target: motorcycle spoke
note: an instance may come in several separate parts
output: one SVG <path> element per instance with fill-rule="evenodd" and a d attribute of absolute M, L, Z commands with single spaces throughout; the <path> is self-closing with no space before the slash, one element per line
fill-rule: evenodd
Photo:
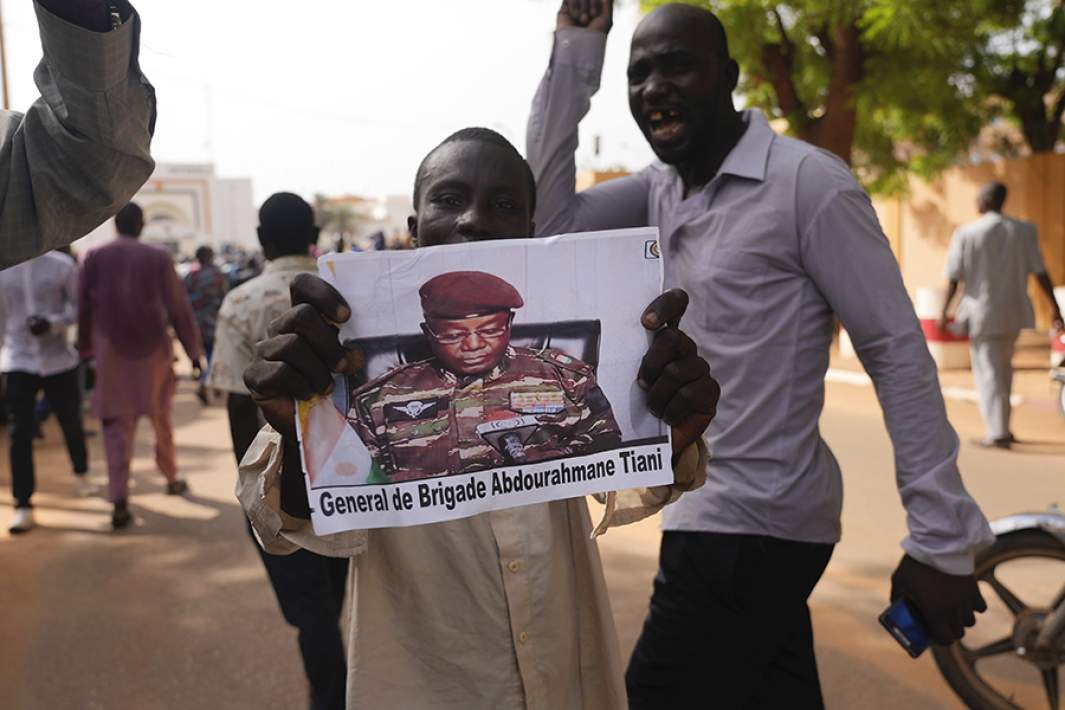
<path fill-rule="evenodd" d="M 1042 671 L 1043 682 L 1049 704 L 1050 710 L 1058 710 L 1059 706 L 1059 680 L 1057 667 Z"/>
<path fill-rule="evenodd" d="M 1061 604 L 1065 601 L 1065 585 L 1059 592 L 1050 606 L 1051 609 L 1056 609 Z"/>
<path fill-rule="evenodd" d="M 994 590 L 1003 602 L 1015 616 L 1026 609 L 1027 605 L 1019 599 L 1016 595 L 997 579 L 993 572 L 988 572 L 983 578 Z"/>
<path fill-rule="evenodd" d="M 1015 648 L 1012 637 L 1008 636 L 978 648 L 973 649 L 965 648 L 966 655 L 973 661 L 979 660 L 988 657 L 1013 652 Z"/>

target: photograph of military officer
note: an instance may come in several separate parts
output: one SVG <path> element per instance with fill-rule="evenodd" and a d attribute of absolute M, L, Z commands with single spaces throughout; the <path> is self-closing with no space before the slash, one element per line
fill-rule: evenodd
<path fill-rule="evenodd" d="M 348 419 L 373 457 L 375 466 L 368 483 L 407 481 L 608 450 L 621 444 L 621 435 L 610 404 L 599 386 L 592 366 L 555 348 L 531 349 L 511 345 L 511 329 L 516 310 L 525 306 L 522 296 L 509 282 L 483 271 L 458 271 L 442 274 L 425 282 L 419 290 L 424 322 L 420 325 L 434 355 L 429 359 L 398 366 L 353 391 Z"/>

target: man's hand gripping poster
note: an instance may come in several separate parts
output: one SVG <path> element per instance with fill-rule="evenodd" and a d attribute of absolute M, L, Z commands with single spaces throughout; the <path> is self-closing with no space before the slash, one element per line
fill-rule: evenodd
<path fill-rule="evenodd" d="M 318 534 L 370 528 L 404 526 L 458 518 L 492 510 L 610 491 L 672 483 L 669 428 L 649 412 L 635 376 L 653 334 L 641 327 L 639 314 L 661 292 L 662 266 L 655 228 L 476 243 L 403 251 L 332 254 L 319 259 L 320 275 L 342 293 L 354 314 L 339 332 L 357 365 L 356 374 L 336 376 L 331 395 L 298 403 L 297 427 L 314 527 Z"/>

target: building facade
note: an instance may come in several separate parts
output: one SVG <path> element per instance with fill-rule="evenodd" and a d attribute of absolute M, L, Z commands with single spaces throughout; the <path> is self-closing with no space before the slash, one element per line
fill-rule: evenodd
<path fill-rule="evenodd" d="M 176 163 L 161 163 L 133 199 L 144 210 L 146 224 L 142 240 L 163 246 L 177 256 L 190 256 L 198 246 L 207 245 L 219 251 L 224 244 L 232 244 L 250 250 L 258 249 L 256 208 L 254 203 L 251 178 L 218 178 L 212 164 Z M 84 251 L 114 238 L 114 223 L 109 221 L 75 243 L 75 250 Z"/>

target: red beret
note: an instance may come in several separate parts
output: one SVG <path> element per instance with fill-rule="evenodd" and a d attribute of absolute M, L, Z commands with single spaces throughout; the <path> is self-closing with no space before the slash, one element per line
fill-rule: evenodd
<path fill-rule="evenodd" d="M 459 319 L 519 308 L 525 305 L 522 297 L 512 285 L 497 276 L 480 271 L 457 271 L 439 275 L 424 283 L 419 290 L 423 312 L 426 317 L 450 319 Z"/>

